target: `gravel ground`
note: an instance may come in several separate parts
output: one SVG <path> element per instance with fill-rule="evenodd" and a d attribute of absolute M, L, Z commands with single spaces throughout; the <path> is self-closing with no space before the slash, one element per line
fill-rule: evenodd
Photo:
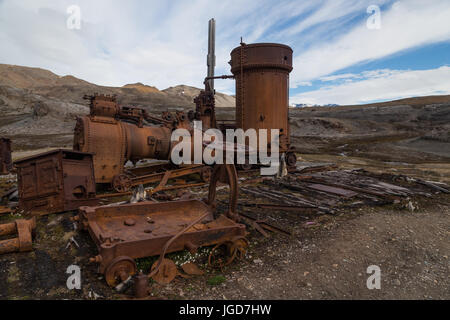
<path fill-rule="evenodd" d="M 292 237 L 273 232 L 268 239 L 249 227 L 250 248 L 245 259 L 220 270 L 213 270 L 206 267 L 208 249 L 203 250 L 196 258 L 187 253 L 173 254 L 169 257 L 178 262 L 194 259 L 206 274 L 187 278 L 177 277 L 171 284 L 162 286 L 152 282 L 151 286 L 154 297 L 169 299 L 450 299 L 450 267 L 449 263 L 450 249 L 449 235 L 450 225 L 450 195 L 441 194 L 433 197 L 413 199 L 414 211 L 398 205 L 356 208 L 336 215 L 300 215 L 294 212 L 268 211 L 258 210 L 257 214 L 276 221 L 280 225 L 293 231 Z M 32 252 L 0 255 L 0 299 L 125 299 L 131 290 L 120 295 L 107 286 L 103 278 L 96 271 L 96 266 L 86 261 L 97 253 L 95 247 L 87 233 L 74 230 L 69 218 L 75 213 L 68 213 L 39 218 Z M 67 290 L 67 267 L 73 264 L 81 266 L 82 290 Z M 381 289 L 369 290 L 366 285 L 369 265 L 378 265 L 381 271 Z M 153 260 L 141 259 L 137 266 L 147 272 Z M 12 215 L 2 215 L 0 223 L 17 218 Z M 219 199 L 226 199 L 227 193 L 223 188 L 219 193 Z"/>

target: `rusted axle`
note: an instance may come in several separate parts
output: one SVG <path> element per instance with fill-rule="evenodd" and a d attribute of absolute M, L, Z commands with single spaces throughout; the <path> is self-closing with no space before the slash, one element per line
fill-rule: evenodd
<path fill-rule="evenodd" d="M 4 236 L 8 235 L 17 234 L 19 237 L 4 240 L 0 242 L 0 254 L 15 252 L 24 252 L 32 250 L 32 231 L 36 228 L 36 223 L 35 218 L 29 219 L 31 220 L 19 219 L 14 222 L 0 225 L 0 236 Z"/>

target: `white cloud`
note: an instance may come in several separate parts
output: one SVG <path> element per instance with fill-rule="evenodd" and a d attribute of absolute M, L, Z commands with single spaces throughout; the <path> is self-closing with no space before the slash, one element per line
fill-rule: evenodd
<path fill-rule="evenodd" d="M 443 66 L 439 68 L 427 70 L 377 70 L 369 72 L 364 72 L 358 75 L 349 75 L 353 78 L 358 78 L 363 79 L 350 82 L 345 82 L 341 84 L 324 87 L 317 90 L 302 93 L 291 97 L 290 102 L 295 103 L 317 104 L 321 105 L 328 104 L 336 104 L 345 105 L 365 103 L 371 102 L 377 100 L 389 100 L 416 96 L 437 95 L 450 94 L 450 66 Z"/>
<path fill-rule="evenodd" d="M 347 80 L 351 78 L 355 78 L 359 77 L 358 75 L 349 73 L 345 73 L 347 74 L 342 74 L 327 76 L 319 78 L 320 81 L 324 82 L 331 81 L 335 81 L 341 79 L 345 79 Z"/>
<path fill-rule="evenodd" d="M 217 22 L 217 74 L 229 74 L 230 50 L 239 45 L 240 35 L 247 42 L 257 41 L 277 23 L 302 12 L 306 6 L 289 1 L 278 3 L 275 7 L 271 0 L 246 1 L 244 6 L 242 1 L 232 0 L 217 2 L 203 0 L 187 1 L 112 1 L 100 0 L 96 1 L 80 0 L 75 2 L 80 6 L 82 15 L 82 30 L 70 30 L 66 29 L 67 7 L 73 4 L 73 0 L 62 0 L 57 2 L 49 0 L 5 0 L 0 2 L 0 39 L 2 46 L 0 53 L 0 63 L 15 64 L 45 68 L 61 75 L 70 74 L 89 81 L 105 85 L 121 85 L 137 81 L 163 88 L 183 83 L 189 85 L 201 86 L 206 73 L 207 21 L 214 16 Z M 234 84 L 230 81 L 217 81 L 217 88 L 233 92 Z"/>
<path fill-rule="evenodd" d="M 305 82 L 300 82 L 299 85 L 302 86 L 312 86 L 312 82 L 308 81 L 303 81 Z"/>
<path fill-rule="evenodd" d="M 433 0 L 427 1 L 413 0 L 398 2 L 386 11 L 381 11 L 381 30 L 371 30 L 366 27 L 365 21 L 357 25 L 349 32 L 328 43 L 318 43 L 312 48 L 296 56 L 294 62 L 294 70 L 291 77 L 291 86 L 295 87 L 301 82 L 325 76 L 347 67 L 366 61 L 377 59 L 412 48 L 432 43 L 450 40 L 450 30 L 449 26 L 450 16 L 450 5 L 448 0 Z"/>

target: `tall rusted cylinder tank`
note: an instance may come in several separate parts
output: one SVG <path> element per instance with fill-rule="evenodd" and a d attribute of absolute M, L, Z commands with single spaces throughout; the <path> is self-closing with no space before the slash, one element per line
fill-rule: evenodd
<path fill-rule="evenodd" d="M 252 128 L 257 129 L 268 129 L 269 134 L 271 129 L 280 129 L 280 152 L 287 152 L 290 143 L 289 138 L 288 107 L 289 101 L 289 74 L 292 70 L 292 60 L 293 50 L 288 46 L 280 44 L 270 43 L 257 43 L 253 44 L 243 44 L 231 51 L 231 71 L 235 77 L 236 81 L 236 127 L 246 130 Z"/>

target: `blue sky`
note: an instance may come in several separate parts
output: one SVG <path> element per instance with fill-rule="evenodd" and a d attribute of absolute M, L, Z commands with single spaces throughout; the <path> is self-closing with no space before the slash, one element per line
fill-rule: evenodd
<path fill-rule="evenodd" d="M 241 35 L 246 43 L 263 42 L 276 42 L 290 45 L 294 51 L 294 69 L 290 76 L 290 102 L 316 104 L 354 104 L 433 94 L 450 94 L 450 0 L 404 0 L 400 1 L 378 0 L 316 0 L 312 1 L 238 0 L 149 1 L 89 0 L 0 0 L 0 63 L 23 65 L 48 69 L 59 75 L 71 75 L 98 84 L 116 86 L 139 82 L 162 89 L 180 84 L 201 87 L 206 72 L 207 22 L 213 16 L 216 20 L 216 36 L 217 74 L 229 74 L 230 51 L 239 44 Z M 81 30 L 67 29 L 67 7 L 77 5 L 81 11 Z M 229 94 L 234 94 L 234 82 L 230 80 L 216 81 L 216 89 Z M 376 5 L 381 11 L 369 10 Z"/>

